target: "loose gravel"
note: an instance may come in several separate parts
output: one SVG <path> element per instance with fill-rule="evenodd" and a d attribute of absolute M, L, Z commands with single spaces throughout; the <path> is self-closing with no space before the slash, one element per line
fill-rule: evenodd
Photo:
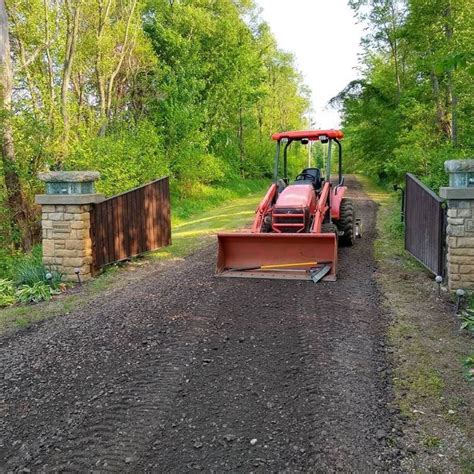
<path fill-rule="evenodd" d="M 68 316 L 56 318 L 0 340 L 0 358 L 3 375 L 0 379 L 1 441 L 3 470 L 15 472 L 55 472 L 59 471 L 100 472 L 224 472 L 334 472 L 338 471 L 377 472 L 398 470 L 400 453 L 394 446 L 399 432 L 396 409 L 392 408 L 391 371 L 385 337 L 388 320 L 379 307 L 379 295 L 373 276 L 375 268 L 373 251 L 376 205 L 366 197 L 355 180 L 349 182 L 357 213 L 364 223 L 364 237 L 352 248 L 340 248 L 339 280 L 333 283 L 214 278 L 215 246 L 210 246 L 182 261 L 170 261 L 102 298 L 95 298 Z"/>

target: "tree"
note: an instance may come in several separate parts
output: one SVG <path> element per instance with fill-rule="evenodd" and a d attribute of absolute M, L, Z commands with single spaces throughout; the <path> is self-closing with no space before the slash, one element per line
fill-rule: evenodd
<path fill-rule="evenodd" d="M 27 208 L 22 189 L 16 161 L 13 134 L 13 130 L 11 122 L 12 104 L 12 94 L 13 74 L 10 56 L 10 45 L 8 19 L 5 2 L 4 0 L 0 0 L 0 108 L 2 147 L 2 163 L 5 185 L 7 193 L 7 199 L 10 216 L 12 223 L 21 233 L 22 238 L 21 242 L 23 249 L 28 250 L 31 246 L 31 235 L 26 208 Z"/>

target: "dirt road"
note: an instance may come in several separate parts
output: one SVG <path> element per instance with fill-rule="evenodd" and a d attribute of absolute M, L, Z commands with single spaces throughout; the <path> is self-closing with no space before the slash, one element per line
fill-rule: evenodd
<path fill-rule="evenodd" d="M 219 472 L 282 471 L 347 471 L 370 472 L 397 469 L 397 451 L 389 447 L 396 418 L 390 408 L 391 392 L 384 334 L 387 321 L 379 309 L 379 295 L 373 279 L 374 263 L 372 252 L 376 207 L 352 180 L 352 193 L 358 214 L 364 221 L 365 236 L 353 249 L 341 249 L 339 279 L 337 283 L 321 283 L 213 278 L 215 247 L 204 249 L 187 260 L 144 271 L 141 279 L 93 301 L 69 315 L 52 320 L 0 341 L 1 388 L 0 405 L 2 420 L 0 436 L 4 471 L 120 471 L 185 472 L 199 470 Z"/>

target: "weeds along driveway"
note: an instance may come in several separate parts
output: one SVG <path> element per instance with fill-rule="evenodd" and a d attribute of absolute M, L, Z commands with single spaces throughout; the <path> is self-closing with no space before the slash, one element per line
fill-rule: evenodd
<path fill-rule="evenodd" d="M 373 245 L 376 205 L 367 198 L 353 179 L 350 184 L 357 211 L 364 221 L 364 238 L 351 249 L 341 249 L 339 282 L 322 283 L 214 278 L 215 246 L 211 244 L 183 261 L 169 261 L 101 298 L 97 298 L 63 318 L 52 319 L 1 341 L 0 361 L 5 373 L 1 381 L 3 469 L 45 470 L 186 472 L 195 470 L 216 471 L 343 470 L 368 471 L 397 469 L 399 450 L 389 447 L 398 431 L 394 409 L 390 408 L 392 395 L 385 343 L 387 320 L 379 308 L 379 296 L 374 279 Z"/>

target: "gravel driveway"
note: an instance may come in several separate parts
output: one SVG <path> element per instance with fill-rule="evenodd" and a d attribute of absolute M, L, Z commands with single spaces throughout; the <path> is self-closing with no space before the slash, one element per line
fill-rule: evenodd
<path fill-rule="evenodd" d="M 373 242 L 376 208 L 353 179 L 349 182 L 356 209 L 364 224 L 364 237 L 351 249 L 340 249 L 339 281 L 330 283 L 214 278 L 215 246 L 205 248 L 184 261 L 171 262 L 143 272 L 143 277 L 93 300 L 67 316 L 50 320 L 0 341 L 1 470 L 25 472 L 51 471 L 190 472 L 197 470 L 210 472 L 339 471 L 375 472 L 397 470 L 397 450 L 389 447 L 397 432 L 395 410 L 391 408 L 390 370 L 385 345 L 387 318 L 379 308 L 379 295 L 374 280 Z"/>

